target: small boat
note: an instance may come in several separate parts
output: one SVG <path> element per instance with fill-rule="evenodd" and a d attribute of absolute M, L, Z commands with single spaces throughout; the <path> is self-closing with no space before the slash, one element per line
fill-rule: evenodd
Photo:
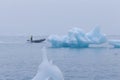
<path fill-rule="evenodd" d="M 31 36 L 30 40 L 26 40 L 32 43 L 40 43 L 46 40 L 45 38 L 37 40 L 33 40 L 33 37 Z"/>

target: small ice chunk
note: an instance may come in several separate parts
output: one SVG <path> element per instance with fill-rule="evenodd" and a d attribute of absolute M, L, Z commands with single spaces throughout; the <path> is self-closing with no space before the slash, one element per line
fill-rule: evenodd
<path fill-rule="evenodd" d="M 110 40 L 108 41 L 110 45 L 112 45 L 116 48 L 120 48 L 120 40 Z"/>
<path fill-rule="evenodd" d="M 56 80 L 64 80 L 64 79 L 63 75 L 60 69 L 50 61 L 49 62 L 47 57 L 45 47 L 43 50 L 43 60 L 41 64 L 39 66 L 38 72 L 37 73 L 33 79 L 31 80 L 51 80 L 49 79 Z"/>

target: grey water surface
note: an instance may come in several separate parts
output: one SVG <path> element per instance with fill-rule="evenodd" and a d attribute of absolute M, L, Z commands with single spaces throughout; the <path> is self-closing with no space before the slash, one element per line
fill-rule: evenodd
<path fill-rule="evenodd" d="M 47 53 L 49 60 L 53 60 L 53 63 L 59 67 L 63 73 L 65 80 L 120 80 L 120 48 L 112 48 L 102 47 L 80 48 L 76 49 L 68 48 L 50 48 L 45 42 L 37 44 L 34 44 L 26 42 L 26 39 L 28 38 L 22 37 L 2 37 L 0 45 L 0 80 L 30 80 L 34 77 L 37 72 L 39 64 L 41 63 L 42 57 L 42 47 L 45 46 L 47 47 Z"/>

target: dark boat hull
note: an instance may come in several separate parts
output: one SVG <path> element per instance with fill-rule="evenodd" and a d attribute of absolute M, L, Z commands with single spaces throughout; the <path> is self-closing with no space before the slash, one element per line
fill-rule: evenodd
<path fill-rule="evenodd" d="M 41 39 L 39 40 L 31 40 L 33 41 L 27 40 L 30 41 L 32 43 L 40 43 L 46 40 L 47 39 Z"/>

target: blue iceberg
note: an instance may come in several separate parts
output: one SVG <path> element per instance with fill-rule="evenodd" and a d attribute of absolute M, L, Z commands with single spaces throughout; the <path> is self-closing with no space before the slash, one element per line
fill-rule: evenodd
<path fill-rule="evenodd" d="M 101 44 L 106 42 L 107 40 L 106 35 L 102 33 L 101 32 L 100 28 L 99 27 L 95 27 L 95 28 L 86 34 L 86 38 L 87 37 L 90 44 Z"/>
<path fill-rule="evenodd" d="M 120 40 L 109 40 L 109 44 L 114 46 L 116 48 L 120 48 Z"/>
<path fill-rule="evenodd" d="M 87 33 L 85 33 L 82 29 L 78 28 L 74 28 L 69 31 L 67 35 L 63 36 L 61 36 L 61 37 L 57 35 L 53 35 L 49 36 L 48 41 L 51 43 L 52 47 L 57 47 L 58 48 L 63 47 L 78 48 L 85 47 L 89 47 L 90 44 L 101 44 L 106 42 L 107 40 L 105 35 L 101 33 L 100 28 L 99 27 L 95 27 L 94 29 Z"/>

